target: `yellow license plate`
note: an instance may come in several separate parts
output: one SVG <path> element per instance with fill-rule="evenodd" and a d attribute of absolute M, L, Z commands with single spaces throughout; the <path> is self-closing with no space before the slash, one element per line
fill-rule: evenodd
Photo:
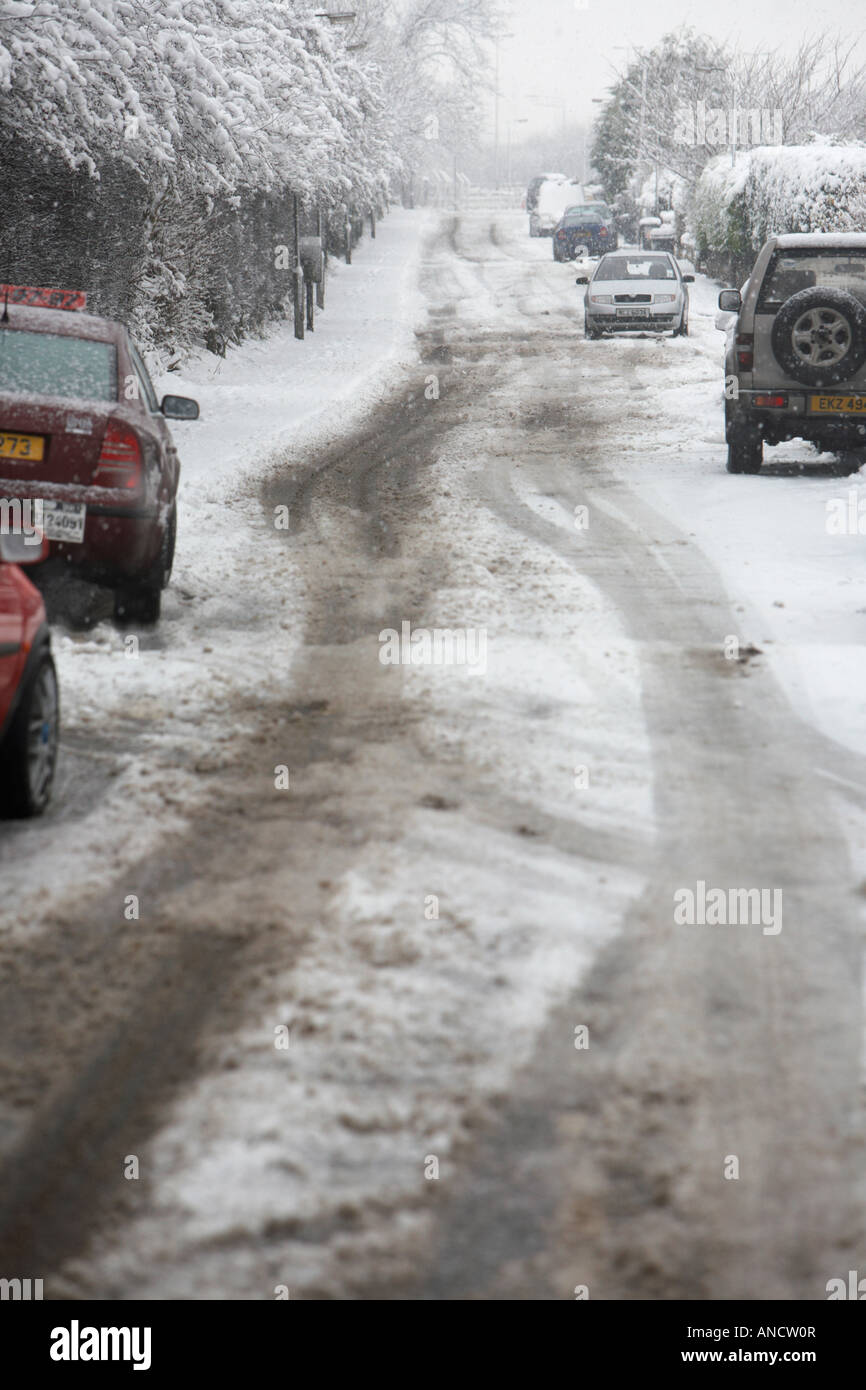
<path fill-rule="evenodd" d="M 838 395 L 815 395 L 810 398 L 810 413 L 831 413 L 866 414 L 866 396 Z"/>
<path fill-rule="evenodd" d="M 0 458 L 8 458 L 37 461 L 41 461 L 44 456 L 44 437 L 25 434 L 0 432 Z"/>

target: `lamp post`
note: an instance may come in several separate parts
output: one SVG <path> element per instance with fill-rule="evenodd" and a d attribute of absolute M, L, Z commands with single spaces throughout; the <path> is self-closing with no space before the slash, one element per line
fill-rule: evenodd
<path fill-rule="evenodd" d="M 715 72 L 724 73 L 730 82 L 731 94 L 731 126 L 730 137 L 731 163 L 732 167 L 736 167 L 737 137 L 737 119 L 735 82 L 733 71 L 722 65 L 711 65 L 705 66 L 697 65 L 695 71 L 708 73 Z"/>
<path fill-rule="evenodd" d="M 565 138 L 568 106 L 566 102 L 550 101 L 544 100 L 541 94 L 533 93 L 527 93 L 524 99 L 532 102 L 536 106 L 543 109 L 559 112 L 559 140 L 560 150 L 556 157 L 558 160 L 562 154 L 563 161 L 567 158 L 565 148 Z"/>
<path fill-rule="evenodd" d="M 735 168 L 738 145 L 737 136 L 738 113 L 737 107 L 735 71 L 733 65 L 710 65 L 706 66 L 697 66 L 695 71 L 704 72 L 722 72 L 729 78 L 731 93 L 731 138 L 730 142 L 731 150 L 731 165 Z M 758 50 L 751 53 L 752 58 L 763 58 L 772 57 L 772 50 Z"/>
<path fill-rule="evenodd" d="M 530 118 L 510 118 L 507 123 L 507 144 L 506 167 L 506 179 L 509 189 L 512 184 L 512 127 L 518 124 L 527 124 Z"/>
<path fill-rule="evenodd" d="M 503 39 L 510 39 L 514 37 L 513 32 L 498 32 L 494 39 L 494 181 L 495 189 L 499 190 L 499 160 L 500 126 L 500 45 Z"/>
<path fill-rule="evenodd" d="M 645 58 L 641 59 L 641 85 L 639 90 L 627 77 L 617 74 L 619 82 L 640 98 L 640 107 L 638 141 L 636 164 L 637 172 L 633 182 L 636 197 L 639 198 L 642 185 L 641 178 L 641 171 L 644 160 L 647 78 L 648 65 Z M 658 209 L 658 172 L 659 158 L 658 135 L 656 135 L 655 151 L 652 158 L 655 174 L 655 187 L 654 200 L 656 213 Z M 631 51 L 630 47 L 617 46 L 627 52 Z M 596 102 L 602 99 L 591 99 Z"/>
<path fill-rule="evenodd" d="M 641 62 L 640 114 L 639 121 L 638 150 L 638 164 L 640 165 L 643 160 L 646 108 L 647 68 L 646 60 L 642 57 Z M 635 50 L 630 46 L 615 45 L 614 49 L 618 51 L 624 51 L 628 54 Z M 626 83 L 632 90 L 636 90 L 626 77 Z"/>

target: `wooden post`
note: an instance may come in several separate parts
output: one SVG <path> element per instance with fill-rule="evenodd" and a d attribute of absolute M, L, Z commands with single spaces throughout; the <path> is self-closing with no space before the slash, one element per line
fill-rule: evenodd
<path fill-rule="evenodd" d="M 376 216 L 375 207 L 371 207 L 370 212 L 371 235 L 371 239 L 376 239 Z"/>
<path fill-rule="evenodd" d="M 294 336 L 299 340 L 303 340 L 305 335 L 304 319 L 303 275 L 300 263 L 299 246 L 299 197 L 295 194 L 293 215 L 294 253 L 293 278 L 294 284 L 293 294 L 294 316 Z"/>
<path fill-rule="evenodd" d="M 317 233 L 322 240 L 323 254 L 322 276 L 316 287 L 316 302 L 319 309 L 324 308 L 325 300 L 325 276 L 327 264 L 327 248 L 326 243 L 327 227 L 322 216 L 321 207 L 317 211 Z"/>

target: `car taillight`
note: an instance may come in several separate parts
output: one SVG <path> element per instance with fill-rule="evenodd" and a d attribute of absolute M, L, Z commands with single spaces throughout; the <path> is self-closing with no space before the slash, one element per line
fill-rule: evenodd
<path fill-rule="evenodd" d="M 760 394 L 755 396 L 754 403 L 756 407 L 783 408 L 787 406 L 788 400 L 787 394 Z"/>
<path fill-rule="evenodd" d="M 601 226 L 599 232 L 600 235 L 604 236 L 608 235 L 608 231 L 605 226 Z"/>
<path fill-rule="evenodd" d="M 133 490 L 140 483 L 142 468 L 142 453 L 139 438 L 131 428 L 118 421 L 109 421 L 106 430 L 93 481 L 95 485 Z"/>
<path fill-rule="evenodd" d="M 752 334 L 738 334 L 736 337 L 736 354 L 738 366 L 742 370 L 751 370 L 753 366 L 753 343 L 754 339 Z"/>

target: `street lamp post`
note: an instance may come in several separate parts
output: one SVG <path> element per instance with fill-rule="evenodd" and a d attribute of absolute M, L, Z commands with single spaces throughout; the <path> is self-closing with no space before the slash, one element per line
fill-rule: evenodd
<path fill-rule="evenodd" d="M 729 79 L 731 93 L 731 128 L 730 135 L 731 163 L 732 167 L 736 167 L 737 139 L 737 120 L 735 80 L 733 70 L 721 65 L 714 65 L 704 66 L 698 65 L 695 70 L 699 72 L 721 72 Z"/>
<path fill-rule="evenodd" d="M 499 160 L 500 126 L 500 44 L 503 39 L 509 39 L 515 37 L 512 32 L 499 32 L 494 39 L 494 181 L 495 189 L 499 190 Z"/>
<path fill-rule="evenodd" d="M 507 185 L 510 189 L 512 182 L 512 127 L 518 124 L 527 124 L 530 118 L 510 118 L 507 123 L 507 144 L 506 167 L 506 177 Z"/>
<path fill-rule="evenodd" d="M 641 65 L 640 111 L 639 124 L 638 147 L 638 165 L 643 161 L 646 114 L 647 64 L 645 58 L 641 58 Z M 625 51 L 628 55 L 633 51 L 632 46 L 613 45 L 616 51 Z M 628 86 L 633 85 L 626 80 Z"/>

